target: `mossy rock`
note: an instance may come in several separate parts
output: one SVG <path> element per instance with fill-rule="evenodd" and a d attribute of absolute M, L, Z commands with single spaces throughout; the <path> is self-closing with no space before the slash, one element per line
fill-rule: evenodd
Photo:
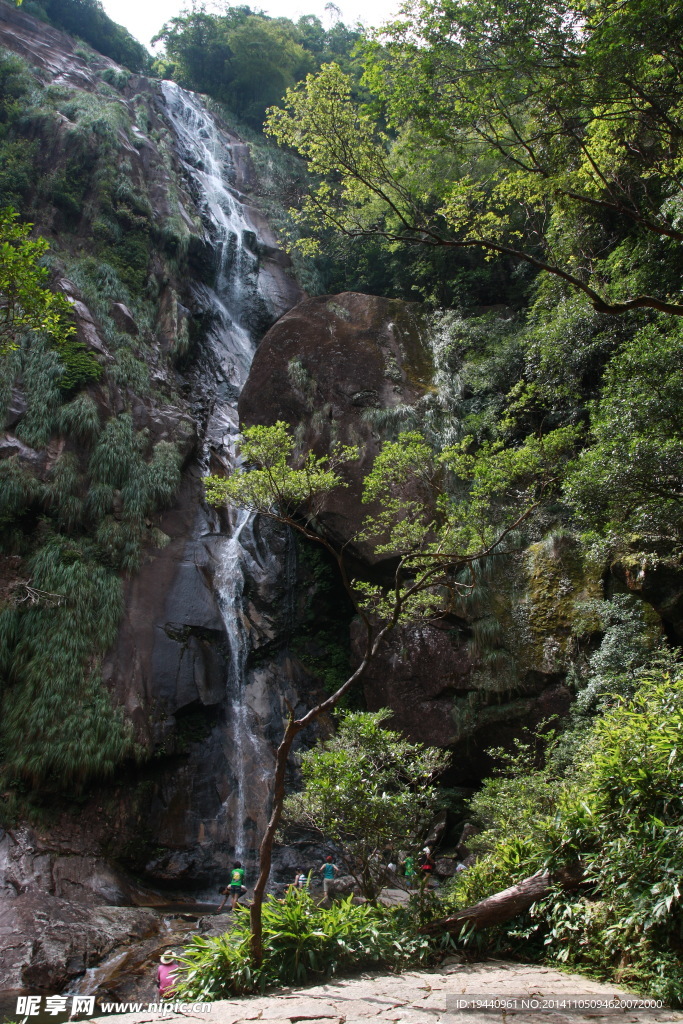
<path fill-rule="evenodd" d="M 603 598 L 602 567 L 589 559 L 576 538 L 565 533 L 551 533 L 544 539 L 530 545 L 525 554 L 526 581 L 525 594 L 520 604 L 518 620 L 525 618 L 526 651 L 521 658 L 529 667 L 551 672 L 562 668 L 569 654 L 569 642 L 578 633 L 584 635 L 599 631 L 600 625 L 596 617 L 586 616 L 586 606 L 589 601 Z"/>

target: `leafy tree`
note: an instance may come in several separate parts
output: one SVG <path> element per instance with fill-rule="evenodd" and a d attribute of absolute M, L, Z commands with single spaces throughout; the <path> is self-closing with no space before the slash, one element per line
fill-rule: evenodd
<path fill-rule="evenodd" d="M 352 70 L 351 52 L 361 33 L 338 23 L 328 34 L 317 17 L 303 17 L 296 23 L 287 18 L 272 18 L 247 6 L 225 8 L 222 13 L 208 13 L 204 8 L 194 9 L 168 21 L 154 39 L 164 43 L 165 55 L 157 63 L 157 69 L 186 87 L 206 93 L 224 103 L 248 124 L 260 130 L 267 107 L 281 100 L 286 90 L 327 59 L 339 59 L 346 69 Z"/>
<path fill-rule="evenodd" d="M 612 359 L 606 371 L 601 395 L 591 406 L 591 429 L 593 441 L 582 453 L 567 483 L 567 495 L 577 508 L 586 527 L 621 537 L 631 532 L 660 535 L 679 541 L 683 527 L 683 423 L 681 416 L 683 397 L 683 372 L 681 368 L 682 337 L 679 323 L 671 324 L 662 316 L 658 321 L 639 330 Z"/>
<path fill-rule="evenodd" d="M 643 1 L 581 3 L 492 0 L 435 4 L 416 0 L 405 5 L 406 19 L 389 25 L 367 52 L 365 83 L 376 102 L 363 108 L 353 101 L 351 81 L 334 63 L 288 92 L 284 109 L 271 110 L 266 128 L 280 143 L 297 149 L 324 180 L 305 204 L 302 217 L 316 232 L 328 224 L 355 238 L 375 233 L 390 241 L 435 247 L 478 248 L 522 260 L 583 293 L 598 311 L 612 315 L 643 306 L 682 316 L 680 297 L 678 165 L 681 157 L 680 90 L 681 56 L 675 41 L 676 2 L 654 12 Z M 653 257 L 665 262 L 666 272 L 651 273 Z"/>
<path fill-rule="evenodd" d="M 68 321 L 69 304 L 64 296 L 45 287 L 48 271 L 38 263 L 49 249 L 49 243 L 43 238 L 30 238 L 32 224 L 20 224 L 16 211 L 8 208 L 0 212 L 0 353 L 16 348 L 19 336 L 26 331 L 43 331 L 53 336 L 58 343 L 65 343 L 75 329 Z"/>
<path fill-rule="evenodd" d="M 151 59 L 147 49 L 123 27 L 109 18 L 99 0 L 32 0 L 43 9 L 48 20 L 54 25 L 81 38 L 99 52 L 130 69 L 134 72 L 144 72 L 150 69 Z"/>
<path fill-rule="evenodd" d="M 386 869 L 379 856 L 384 849 L 414 851 L 436 808 L 437 793 L 433 785 L 434 779 L 447 766 L 448 756 L 444 751 L 408 742 L 398 733 L 381 726 L 392 713 L 385 709 L 372 713 L 354 712 L 344 716 L 333 738 L 304 753 L 301 762 L 304 790 L 286 798 L 283 810 L 283 822 L 313 830 L 342 849 L 347 869 L 368 899 L 374 900 L 386 882 Z"/>
<path fill-rule="evenodd" d="M 359 678 L 376 655 L 386 634 L 403 618 L 422 619 L 442 615 L 458 606 L 459 598 L 474 582 L 463 582 L 462 570 L 468 568 L 467 580 L 474 580 L 486 556 L 510 543 L 516 530 L 558 485 L 563 463 L 572 457 L 578 434 L 573 428 L 558 429 L 544 437 L 532 437 L 514 451 L 494 442 L 483 445 L 476 456 L 468 452 L 469 438 L 436 454 L 417 431 L 401 434 L 395 442 L 386 442 L 364 484 L 364 500 L 379 510 L 364 522 L 362 536 L 373 544 L 376 551 L 392 558 L 396 567 L 392 580 L 383 585 L 351 578 L 345 555 L 325 535 L 319 517 L 331 493 L 344 485 L 343 468 L 358 455 L 354 448 L 337 446 L 327 457 L 295 452 L 295 442 L 283 421 L 271 427 L 255 426 L 242 433 L 241 456 L 251 471 L 234 473 L 229 478 L 207 477 L 207 499 L 215 505 L 229 503 L 280 520 L 327 549 L 337 566 L 341 580 L 365 630 L 364 650 L 359 665 L 333 694 L 299 718 L 290 715 L 277 751 L 271 816 L 260 846 L 260 868 L 252 906 L 252 955 L 257 965 L 263 961 L 262 902 L 270 870 L 273 841 L 281 817 L 287 760 L 294 738 L 319 716 L 334 708 Z M 445 477 L 461 483 L 459 496 L 443 489 Z"/>

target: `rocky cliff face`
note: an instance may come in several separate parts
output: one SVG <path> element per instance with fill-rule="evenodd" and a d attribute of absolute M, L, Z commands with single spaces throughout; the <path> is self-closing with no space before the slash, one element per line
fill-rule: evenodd
<path fill-rule="evenodd" d="M 268 334 L 257 352 L 239 402 L 240 418 L 245 424 L 287 422 L 296 429 L 299 443 L 322 453 L 336 442 L 360 447 L 360 459 L 351 467 L 348 489 L 338 491 L 328 512 L 323 513 L 327 529 L 341 543 L 351 544 L 351 551 L 371 564 L 376 559 L 368 545 L 356 540 L 365 511 L 361 504 L 362 480 L 372 466 L 383 434 L 382 425 L 397 411 L 415 405 L 431 386 L 432 368 L 431 353 L 426 342 L 423 313 L 417 304 L 354 293 L 308 299 L 283 316 Z"/>
<path fill-rule="evenodd" d="M 285 702 L 296 707 L 320 691 L 320 681 L 288 646 L 306 615 L 306 594 L 314 585 L 289 536 L 260 521 L 220 519 L 202 504 L 201 473 L 230 461 L 237 400 L 258 338 L 269 325 L 302 297 L 286 258 L 249 194 L 256 183 L 247 148 L 234 132 L 190 93 L 131 74 L 10 5 L 0 2 L 2 68 L 21 100 L 21 117 L 10 112 L 6 133 L 33 171 L 16 193 L 23 212 L 52 243 L 52 280 L 71 300 L 79 341 L 70 356 L 33 339 L 3 369 L 5 433 L 0 442 L 0 470 L 13 504 L 3 505 L 2 611 L 13 625 L 4 670 L 2 745 L 12 779 L 36 781 L 37 801 L 51 804 L 51 819 L 37 842 L 19 843 L 6 833 L 0 881 L 3 931 L 25 933 L 2 954 L 13 984 L 57 986 L 108 951 L 120 930 L 152 927 L 145 917 L 95 922 L 93 907 L 131 900 L 127 873 L 186 891 L 217 886 L 235 853 L 250 862 L 268 807 L 267 778 Z M 57 606 L 17 604 L 17 587 L 50 576 Z M 92 785 L 75 809 L 66 794 L 103 768 L 114 777 Z M 72 776 L 61 789 L 50 778 L 50 760 L 71 758 Z M 46 902 L 40 941 L 27 925 L 41 899 Z M 8 821 L 23 813 L 10 790 L 3 796 Z M 62 680 L 62 653 L 75 646 L 74 669 Z M 53 724 L 43 733 L 30 723 L 38 717 Z M 18 637 L 31 657 L 16 659 Z M 27 738 L 20 751 L 11 729 Z M 28 766 L 46 764 L 46 776 Z"/>
<path fill-rule="evenodd" d="M 0 70 L 16 103 L 4 109 L 0 146 L 10 146 L 17 172 L 0 186 L 51 241 L 52 281 L 71 299 L 78 343 L 60 354 L 36 338 L 4 363 L 0 388 L 6 429 L 0 440 L 1 512 L 0 615 L 4 638 L 1 743 L 10 783 L 35 787 L 45 824 L 0 835 L 0 932 L 21 937 L 5 944 L 0 960 L 10 984 L 58 988 L 106 955 L 126 936 L 153 936 L 160 925 L 150 911 L 123 906 L 153 898 L 139 885 L 196 891 L 217 886 L 235 854 L 251 864 L 268 809 L 268 779 L 285 706 L 306 707 L 353 662 L 358 633 L 337 591 L 317 586 L 330 568 L 278 527 L 244 515 L 218 516 L 202 504 L 201 475 L 230 465 L 237 423 L 289 421 L 301 443 L 323 452 L 335 441 L 360 445 L 362 456 L 348 490 L 341 491 L 327 513 L 327 528 L 349 548 L 359 571 L 377 579 L 386 568 L 356 536 L 362 516 L 359 488 L 383 439 L 416 414 L 437 388 L 425 313 L 416 305 L 352 293 L 304 299 L 251 193 L 256 183 L 247 147 L 221 118 L 178 87 L 135 76 L 0 0 Z M 453 783 L 476 784 L 487 768 L 485 748 L 510 741 L 522 728 L 567 710 L 566 671 L 581 604 L 602 597 L 599 574 L 570 538 L 539 538 L 496 569 L 484 601 L 445 621 L 396 629 L 363 681 L 366 705 L 393 709 L 395 723 L 414 739 L 454 749 Z M 639 552 L 614 567 L 614 576 L 657 606 L 673 634 L 679 627 L 681 597 L 677 566 L 663 567 Z M 1 796 L 7 821 L 27 811 L 11 788 Z M 28 583 L 55 597 L 30 604 Z M 295 852 L 284 850 L 277 869 L 286 871 Z M 63 790 L 84 790 L 76 808 Z"/>
<path fill-rule="evenodd" d="M 496 564 L 480 599 L 463 603 L 461 615 L 429 624 L 399 626 L 390 635 L 380 656 L 369 667 L 362 683 L 368 709 L 392 708 L 393 723 L 414 740 L 451 748 L 454 754 L 451 778 L 455 784 L 476 785 L 491 766 L 485 749 L 510 743 L 525 730 L 568 711 L 571 695 L 564 679 L 571 660 L 576 621 L 585 602 L 602 599 L 601 568 L 590 563 L 572 538 L 540 539 Z M 328 529 L 350 549 L 358 571 L 375 579 L 384 569 L 364 544 L 353 541 L 367 510 L 360 502 L 361 483 L 382 441 L 409 423 L 420 424 L 420 409 L 436 390 L 428 318 L 420 306 L 366 295 L 348 293 L 305 300 L 280 319 L 262 340 L 238 406 L 246 425 L 284 420 L 292 426 L 299 441 L 322 455 L 333 441 L 360 445 L 361 457 L 352 471 L 349 488 L 335 493 L 324 515 Z M 350 630 L 353 653 L 359 661 L 362 647 L 361 628 L 353 622 Z"/>

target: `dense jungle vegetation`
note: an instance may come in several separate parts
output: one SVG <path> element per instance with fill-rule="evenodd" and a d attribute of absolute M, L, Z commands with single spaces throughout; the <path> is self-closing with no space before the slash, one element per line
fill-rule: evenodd
<path fill-rule="evenodd" d="M 135 72 L 148 70 L 208 94 L 249 129 L 269 206 L 312 291 L 357 290 L 422 301 L 429 307 L 434 386 L 415 408 L 400 408 L 377 424 L 395 445 L 406 481 L 415 444 L 488 476 L 488 512 L 503 522 L 520 496 L 537 495 L 515 544 L 537 573 L 551 556 L 566 569 L 548 615 L 562 615 L 563 643 L 553 655 L 576 694 L 570 717 L 498 756 L 499 770 L 472 800 L 479 860 L 443 892 L 442 912 L 460 909 L 537 871 L 579 865 L 584 880 L 574 893 L 557 886 L 524 916 L 477 935 L 466 931 L 456 939 L 469 947 L 570 964 L 683 1004 L 683 874 L 682 673 L 678 647 L 683 636 L 683 297 L 681 293 L 683 80 L 678 0 L 415 1 L 394 24 L 373 35 L 338 24 L 326 31 L 316 18 L 273 19 L 241 6 L 214 15 L 198 7 L 160 29 L 165 52 L 153 62 L 124 34 L 109 30 L 94 0 L 25 0 L 24 7 L 79 35 Z M 92 396 L 98 380 L 136 396 L 171 390 L 150 380 L 154 295 L 149 270 L 153 252 L 182 263 L 178 225 L 155 226 L 144 189 L 131 186 L 117 136 L 122 110 L 112 99 L 128 79 L 107 81 L 87 104 L 56 88 L 40 91 L 23 61 L 4 55 L 0 64 L 0 195 L 26 220 L 48 205 L 64 247 L 52 266 L 68 271 L 104 327 L 115 361 L 105 368 L 48 324 L 3 357 L 4 400 L 21 372 L 29 408 L 17 432 L 23 443 L 40 449 L 57 436 L 69 439 L 43 481 L 11 459 L 3 460 L 1 526 L 4 551 L 26 560 L 35 589 L 74 601 L 82 628 L 73 631 L 70 605 L 5 605 L 0 613 L 3 665 L 2 757 L 6 784 L 57 792 L 102 776 L 138 754 L 132 736 L 100 683 L 99 660 L 114 635 L 121 608 L 121 573 L 133 572 L 155 535 L 155 515 L 172 500 L 180 477 L 180 441 L 155 444 L 132 424 L 129 410 L 107 417 Z M 320 924 L 318 909 L 293 896 L 265 922 L 278 935 L 287 921 L 317 944 L 307 958 L 313 975 L 367 954 L 367 962 L 423 962 L 434 950 L 415 930 L 424 908 L 412 918 L 359 909 L 356 934 L 347 908 Z M 471 606 L 479 608 L 472 646 L 492 677 L 507 672 L 511 656 L 494 614 L 498 561 L 473 567 Z M 196 962 L 197 991 L 249 985 L 246 924 L 233 943 L 209 941 Z M 67 117 L 73 145 L 67 169 L 41 165 L 36 128 Z M 142 329 L 137 342 L 117 329 L 109 301 L 124 294 Z M 537 494 L 533 452 L 562 450 L 550 487 Z M 298 981 L 302 937 L 268 979 Z M 85 208 L 94 243 L 89 256 L 72 247 Z M 462 475 L 457 489 L 445 478 L 444 501 L 463 500 Z M 88 743 L 76 710 L 83 705 L 92 722 Z M 21 248 L 9 217 L 2 244 Z M 74 710 L 72 731 L 58 728 L 65 708 Z M 285 148 L 280 153 L 259 133 L 266 115 L 266 132 Z M 530 632 L 527 643 L 543 646 L 544 635 Z M 54 688 L 43 685 L 49 663 Z"/>
<path fill-rule="evenodd" d="M 444 901 L 455 912 L 538 871 L 580 867 L 583 883 L 573 892 L 558 885 L 526 915 L 477 935 L 464 928 L 458 940 L 469 945 L 580 966 L 604 977 L 635 984 L 677 1003 L 682 1000 L 681 811 L 680 569 L 683 435 L 681 421 L 681 118 L 683 56 L 675 30 L 681 5 L 642 2 L 409 3 L 398 20 L 356 47 L 363 73 L 330 62 L 292 89 L 266 119 L 266 132 L 307 160 L 312 186 L 293 214 L 290 238 L 319 268 L 344 285 L 433 303 L 434 391 L 417 406 L 382 418 L 381 429 L 395 439 L 396 490 L 382 493 L 388 509 L 410 479 L 419 485 L 425 455 L 409 467 L 418 436 L 445 459 L 470 455 L 473 486 L 496 488 L 500 520 L 522 493 L 534 494 L 527 454 L 571 439 L 573 454 L 557 461 L 555 484 L 539 499 L 520 540 L 534 560 L 563 550 L 567 566 L 577 557 L 598 586 L 579 603 L 564 602 L 566 637 L 561 657 L 577 695 L 570 719 L 510 753 L 499 752 L 500 769 L 472 802 L 471 812 L 479 827 L 478 862 L 449 888 Z M 495 628 L 474 639 L 495 674 L 504 673 L 507 650 Z M 496 569 L 483 564 L 472 572 L 483 606 L 496 586 Z M 445 492 L 463 517 L 463 492 L 450 485 Z M 514 456 L 521 461 L 515 480 L 507 477 Z"/>

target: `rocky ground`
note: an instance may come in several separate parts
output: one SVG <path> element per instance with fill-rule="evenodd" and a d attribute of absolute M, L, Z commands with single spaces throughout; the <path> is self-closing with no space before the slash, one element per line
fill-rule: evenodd
<path fill-rule="evenodd" d="M 505 1024 L 512 1021 L 546 1024 L 583 1024 L 594 1021 L 619 1021 L 625 1024 L 661 1024 L 683 1020 L 683 1012 L 648 1008 L 630 1008 L 628 1003 L 638 1000 L 620 988 L 548 968 L 496 961 L 466 965 L 452 958 L 435 970 L 392 975 L 370 974 L 300 990 L 283 990 L 270 996 L 220 1001 L 210 1004 L 210 1013 L 199 1013 L 187 1008 L 178 1014 L 132 1013 L 94 1019 L 140 1024 L 161 1019 L 172 1022 L 190 1017 L 212 1024 L 246 1024 L 255 1020 L 273 1024 L 293 1024 L 304 1021 L 312 1024 L 358 1024 L 369 1021 L 403 1024 Z M 471 1008 L 479 1000 L 497 1001 L 503 1005 L 493 1009 Z M 590 1004 L 588 1009 L 568 1008 L 571 1000 Z M 606 1005 L 614 1001 L 624 1004 L 615 1008 Z"/>

